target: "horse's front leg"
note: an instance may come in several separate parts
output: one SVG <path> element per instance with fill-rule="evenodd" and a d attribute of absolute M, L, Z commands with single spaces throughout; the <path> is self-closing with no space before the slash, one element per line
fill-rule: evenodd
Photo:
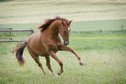
<path fill-rule="evenodd" d="M 54 74 L 50 64 L 50 57 L 47 55 L 45 56 L 46 60 L 46 65 L 50 71 Z"/>
<path fill-rule="evenodd" d="M 79 64 L 82 65 L 83 65 L 83 63 L 81 57 L 79 56 L 78 55 L 72 48 L 65 46 L 64 45 L 64 49 L 65 51 L 69 51 L 73 53 L 77 58 L 79 60 Z"/>
<path fill-rule="evenodd" d="M 50 54 L 50 56 L 58 62 L 61 68 L 60 72 L 58 72 L 58 75 L 62 75 L 60 74 L 64 72 L 63 69 L 63 64 L 61 60 L 57 57 L 54 51 L 52 51 L 48 54 Z"/>

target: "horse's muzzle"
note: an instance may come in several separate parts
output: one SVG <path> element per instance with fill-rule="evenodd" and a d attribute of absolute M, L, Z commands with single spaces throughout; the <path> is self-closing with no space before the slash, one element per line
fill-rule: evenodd
<path fill-rule="evenodd" d="M 66 41 L 65 40 L 64 45 L 69 45 L 69 43 L 70 42 Z"/>

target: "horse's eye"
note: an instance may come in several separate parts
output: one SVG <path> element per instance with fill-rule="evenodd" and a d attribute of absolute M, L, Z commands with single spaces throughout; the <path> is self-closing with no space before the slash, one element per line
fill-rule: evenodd
<path fill-rule="evenodd" d="M 68 32 L 64 31 L 62 31 L 66 34 Z"/>
<path fill-rule="evenodd" d="M 66 23 L 67 26 L 69 26 L 69 23 Z"/>

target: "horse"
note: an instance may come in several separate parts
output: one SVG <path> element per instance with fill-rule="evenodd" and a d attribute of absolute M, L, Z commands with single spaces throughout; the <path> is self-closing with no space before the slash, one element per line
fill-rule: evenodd
<path fill-rule="evenodd" d="M 63 62 L 57 57 L 56 52 L 59 51 L 67 51 L 71 52 L 76 56 L 79 61 L 80 65 L 83 65 L 83 63 L 80 56 L 77 54 L 76 53 L 72 48 L 68 47 L 69 43 L 70 23 L 71 25 L 72 20 L 67 20 L 69 19 L 58 17 L 56 17 L 52 19 L 47 19 L 40 27 L 39 25 L 39 30 L 41 31 L 32 34 L 28 39 L 19 43 L 17 47 L 14 51 L 16 52 L 16 57 L 20 65 L 22 65 L 26 62 L 25 61 L 23 57 L 23 54 L 24 48 L 28 47 L 27 48 L 31 56 L 41 69 L 45 75 L 45 72 L 42 66 L 42 65 L 39 60 L 39 56 L 45 57 L 46 61 L 46 65 L 51 72 L 53 73 L 53 71 L 50 64 L 50 57 L 54 59 L 58 63 L 60 67 L 60 72 L 59 70 L 58 75 L 61 75 L 64 71 L 63 66 Z"/>

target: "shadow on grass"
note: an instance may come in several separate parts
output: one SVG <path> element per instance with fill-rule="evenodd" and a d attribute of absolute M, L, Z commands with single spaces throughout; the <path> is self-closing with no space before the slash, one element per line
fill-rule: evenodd
<path fill-rule="evenodd" d="M 12 1 L 14 0 L 0 0 L 0 2 Z"/>

